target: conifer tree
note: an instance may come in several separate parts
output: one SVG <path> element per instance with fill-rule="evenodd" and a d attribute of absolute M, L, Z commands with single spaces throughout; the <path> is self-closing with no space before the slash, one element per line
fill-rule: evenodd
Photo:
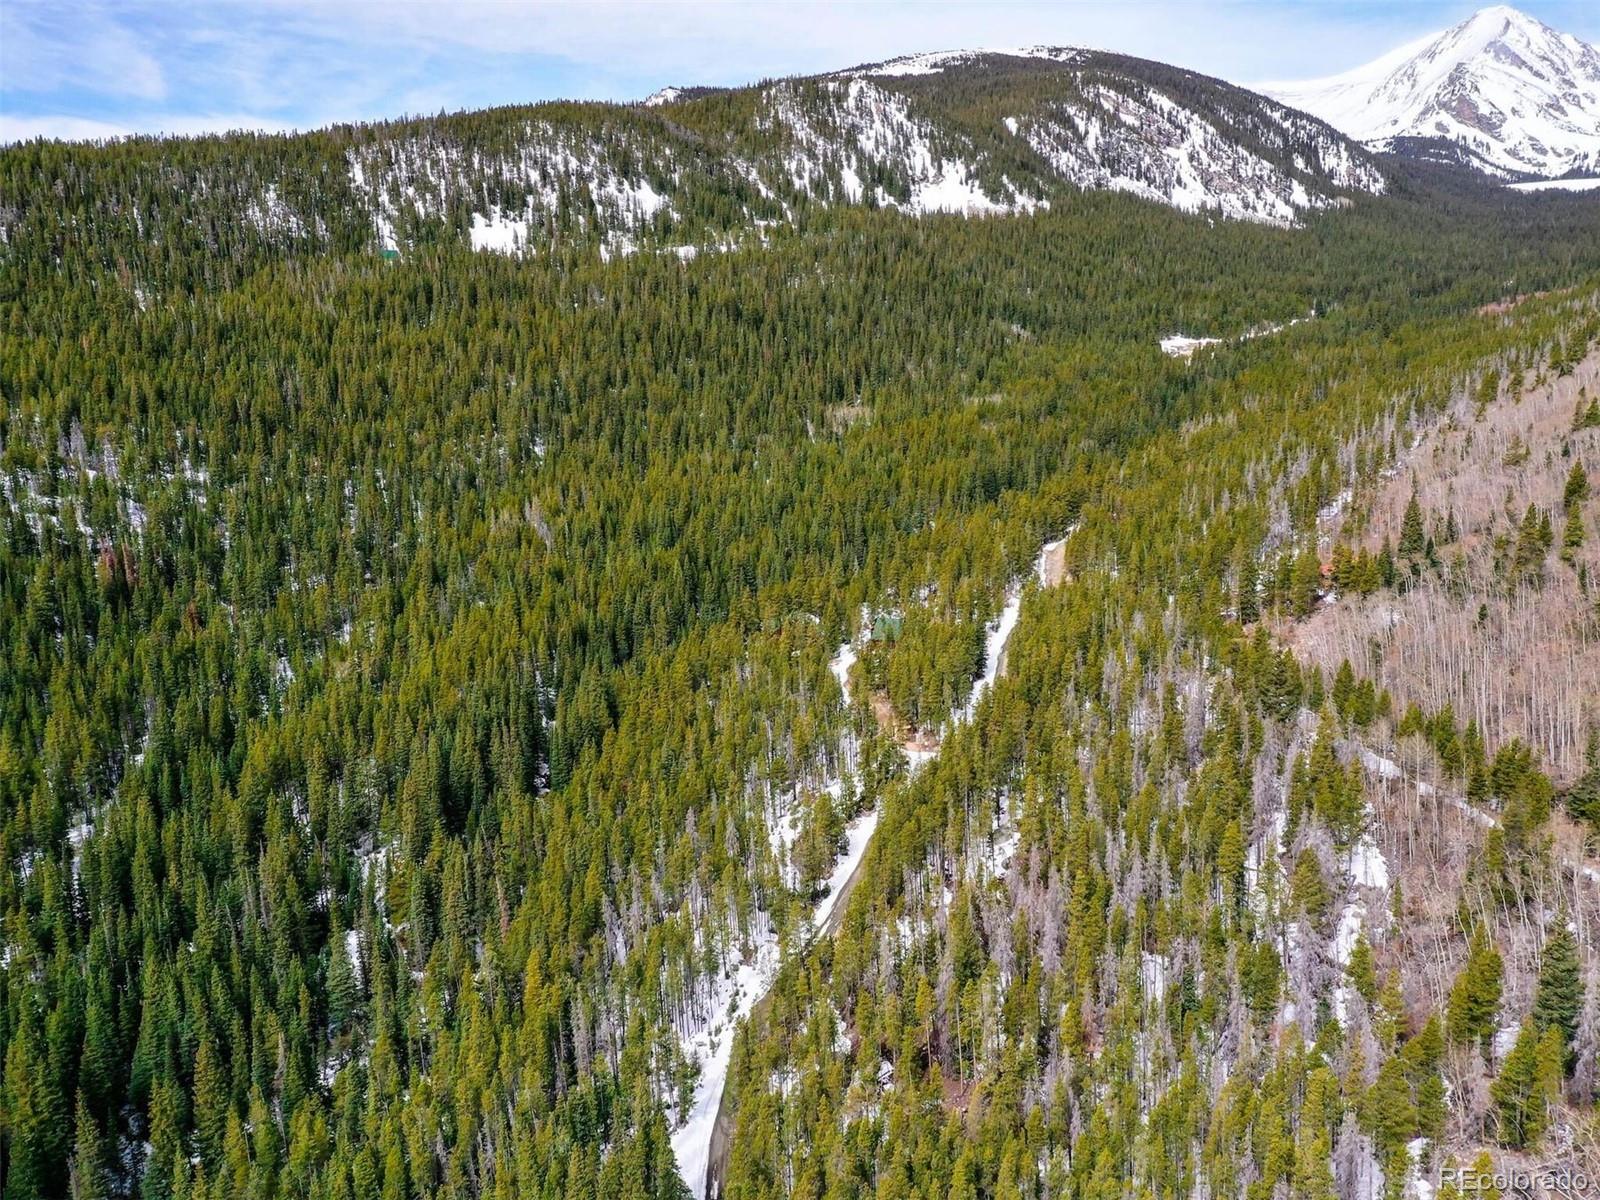
<path fill-rule="evenodd" d="M 1546 944 L 1541 962 L 1531 1018 L 1537 1029 L 1556 1029 L 1565 1047 L 1575 1045 L 1585 997 L 1576 941 L 1561 917 L 1560 926 Z"/>
<path fill-rule="evenodd" d="M 1404 512 L 1399 540 L 1397 549 L 1399 556 L 1414 563 L 1422 557 L 1426 542 L 1426 534 L 1422 509 L 1414 486 Z"/>
<path fill-rule="evenodd" d="M 1600 822 L 1600 730 L 1592 730 L 1587 739 L 1585 753 L 1585 771 L 1573 785 L 1567 796 L 1567 805 L 1575 817 L 1595 824 Z"/>
<path fill-rule="evenodd" d="M 1577 552 L 1584 544 L 1586 537 L 1581 509 L 1574 505 L 1568 511 L 1563 531 L 1561 557 L 1569 566 L 1575 562 Z"/>
<path fill-rule="evenodd" d="M 1247 625 L 1256 622 L 1260 617 L 1259 596 L 1259 573 L 1254 553 L 1251 548 L 1242 543 L 1237 549 L 1235 558 L 1236 594 L 1235 602 L 1239 623 Z"/>
<path fill-rule="evenodd" d="M 1514 1045 L 1506 1057 L 1499 1074 L 1491 1085 L 1491 1095 L 1496 1107 L 1498 1137 L 1503 1144 L 1514 1149 L 1523 1149 L 1537 1144 L 1544 1130 L 1547 1108 L 1547 1097 L 1541 1077 L 1539 1047 L 1540 1036 L 1532 1022 L 1523 1023 Z"/>
<path fill-rule="evenodd" d="M 1449 1000 L 1447 1024 L 1450 1039 L 1455 1043 L 1481 1042 L 1486 1050 L 1495 1030 L 1495 1019 L 1501 997 L 1503 966 L 1500 954 L 1481 930 L 1474 932 L 1466 961 L 1452 988 Z"/>
<path fill-rule="evenodd" d="M 1393 1168 L 1405 1153 L 1407 1144 L 1414 1135 L 1417 1121 L 1417 1114 L 1401 1061 L 1395 1056 L 1385 1061 L 1364 1102 L 1365 1123 L 1372 1136 L 1387 1173 L 1394 1174 Z"/>
<path fill-rule="evenodd" d="M 76 1135 L 69 1180 L 69 1194 L 73 1200 L 107 1200 L 110 1194 L 107 1175 L 104 1144 L 98 1123 L 79 1093 L 74 1121 Z"/>
<path fill-rule="evenodd" d="M 1371 946 L 1363 929 L 1357 936 L 1346 967 L 1346 974 L 1352 986 L 1370 1004 L 1376 1000 L 1378 983 Z"/>
<path fill-rule="evenodd" d="M 1329 897 L 1327 884 L 1321 862 L 1314 849 L 1307 845 L 1297 856 L 1290 880 L 1290 896 L 1295 909 L 1306 914 L 1314 922 L 1319 921 L 1326 912 Z"/>
<path fill-rule="evenodd" d="M 1575 461 L 1564 484 L 1562 502 L 1564 508 L 1571 510 L 1588 499 L 1590 494 L 1590 483 L 1582 461 Z"/>

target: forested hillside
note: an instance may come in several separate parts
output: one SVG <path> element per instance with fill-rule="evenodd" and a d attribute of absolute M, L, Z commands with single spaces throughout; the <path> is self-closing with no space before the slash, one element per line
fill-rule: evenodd
<path fill-rule="evenodd" d="M 691 92 L 654 105 L 553 103 L 330 129 L 304 135 L 190 140 L 138 139 L 100 151 L 40 143 L 7 151 L 0 166 L 0 233 L 12 258 L 58 269 L 74 258 L 122 273 L 124 285 L 147 295 L 167 285 L 234 283 L 266 256 L 362 250 L 392 256 L 457 245 L 523 256 L 553 254 L 578 244 L 614 255 L 645 249 L 690 255 L 756 241 L 814 211 L 837 207 L 962 214 L 1028 213 L 1072 203 L 1084 189 L 1129 192 L 1179 208 L 1280 225 L 1387 189 L 1385 174 L 1372 156 L 1322 122 L 1221 82 L 1145 61 L 1082 51 L 1060 51 L 1051 59 L 982 54 L 927 79 L 875 68 L 728 90 Z"/>
<path fill-rule="evenodd" d="M 1286 629 L 1322 604 L 1319 512 L 1401 461 L 1396 431 L 1437 418 L 1490 368 L 1583 360 L 1595 344 L 1600 212 L 1575 196 L 1500 202 L 1396 166 L 1382 196 L 1337 182 L 1287 223 L 1218 220 L 1047 175 L 1033 150 L 986 143 L 1005 114 L 1061 145 L 1067 106 L 1038 64 L 1013 63 L 894 83 L 890 107 L 982 148 L 972 186 L 997 201 L 981 220 L 913 201 L 952 172 L 860 174 L 866 158 L 905 162 L 850 124 L 860 80 L 802 80 L 642 107 L 482 114 L 313 134 L 0 150 L 0 1044 L 0 1191 L 10 1197 L 661 1197 L 701 1193 L 682 1142 L 717 1101 L 708 1052 L 734 1038 L 724 1109 L 737 1132 L 717 1176 L 728 1197 L 1368 1195 L 1472 1152 L 1577 1151 L 1594 1129 L 1596 888 L 1542 837 L 1563 797 L 1533 755 L 1484 741 L 1476 811 L 1500 824 L 1423 955 L 1404 940 L 1410 905 L 1440 901 L 1404 876 L 1396 840 L 1421 836 L 1360 755 L 1399 714 L 1391 696 L 1299 666 Z M 814 123 L 828 174 L 857 171 L 857 196 L 731 171 L 728 144 L 752 163 L 785 95 Z M 1195 76 L 1137 76 L 1206 106 L 1274 163 L 1300 154 Z M 609 165 L 574 188 L 538 173 L 581 141 Z M 480 231 L 510 209 L 545 223 L 486 254 Z M 1064 537 L 1059 585 L 1031 582 L 1041 545 Z M 901 726 L 942 735 L 931 763 L 900 753 Z M 1172 333 L 1228 340 L 1180 361 L 1160 348 Z M 1486 315 L 1510 290 L 1552 294 Z M 851 853 L 862 865 L 829 931 Z M 1016 630 L 994 661 L 1009 597 Z"/>

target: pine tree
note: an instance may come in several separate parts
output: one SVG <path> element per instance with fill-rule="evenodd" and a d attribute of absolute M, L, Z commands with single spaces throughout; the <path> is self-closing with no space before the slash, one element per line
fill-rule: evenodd
<path fill-rule="evenodd" d="M 1352 986 L 1370 1004 L 1376 1000 L 1378 984 L 1371 946 L 1363 930 L 1358 933 L 1346 967 L 1346 974 Z"/>
<path fill-rule="evenodd" d="M 58 1087 L 57 1078 L 37 1034 L 36 1018 L 27 1014 L 8 1047 L 5 1060 L 6 1127 L 9 1137 L 5 1199 L 30 1200 L 60 1194 L 64 1186 L 63 1169 L 66 1162 L 68 1117 Z M 33 1009 L 32 999 L 25 993 L 21 1007 L 26 1011 Z"/>
<path fill-rule="evenodd" d="M 1562 502 L 1564 508 L 1570 510 L 1586 501 L 1590 495 L 1590 483 L 1582 461 L 1575 461 L 1564 485 Z"/>
<path fill-rule="evenodd" d="M 1414 563 L 1422 557 L 1426 543 L 1426 534 L 1423 514 L 1416 490 L 1414 486 L 1404 513 L 1398 547 L 1399 556 Z"/>
<path fill-rule="evenodd" d="M 1321 591 L 1321 564 L 1314 545 L 1307 545 L 1294 558 L 1291 587 L 1292 611 L 1295 616 L 1302 618 L 1308 616 L 1315 610 Z"/>
<path fill-rule="evenodd" d="M 1355 675 L 1348 658 L 1343 658 L 1337 670 L 1331 692 L 1331 696 L 1336 710 L 1342 717 L 1349 718 L 1351 701 L 1356 689 Z"/>
<path fill-rule="evenodd" d="M 1447 1022 L 1450 1039 L 1457 1044 L 1478 1041 L 1486 1046 L 1495 1029 L 1495 1018 L 1501 997 L 1503 966 L 1500 954 L 1480 930 L 1473 935 L 1467 959 L 1452 989 L 1449 1001 Z"/>
<path fill-rule="evenodd" d="M 1415 1037 L 1406 1043 L 1402 1050 L 1416 1099 L 1419 1134 L 1437 1143 L 1443 1133 L 1447 1116 L 1444 1082 L 1440 1070 L 1444 1052 L 1444 1036 L 1438 1013 L 1433 1013 Z"/>
<path fill-rule="evenodd" d="M 1548 512 L 1543 512 L 1530 502 L 1519 525 L 1511 563 L 1510 578 L 1512 586 L 1538 576 L 1552 539 Z"/>
<path fill-rule="evenodd" d="M 1568 808 L 1577 819 L 1588 821 L 1592 824 L 1600 824 L 1600 730 L 1592 730 L 1587 740 L 1585 754 L 1585 771 L 1574 784 L 1566 798 Z"/>
<path fill-rule="evenodd" d="M 1241 983 L 1244 990 L 1247 1004 L 1258 1021 L 1267 1022 L 1275 1015 L 1281 987 L 1282 969 L 1280 957 L 1272 943 L 1264 941 L 1256 943 L 1253 950 L 1242 951 Z"/>
<path fill-rule="evenodd" d="M 1559 1030 L 1552 1027 L 1540 1034 L 1537 1051 L 1539 1085 L 1548 1106 L 1553 1106 L 1561 1102 L 1563 1082 L 1567 1072 L 1568 1051 Z"/>
<path fill-rule="evenodd" d="M 1236 609 L 1239 622 L 1247 625 L 1256 622 L 1260 618 L 1259 595 L 1259 572 L 1254 554 L 1249 547 L 1241 543 L 1236 553 Z"/>
<path fill-rule="evenodd" d="M 1382 586 L 1388 588 L 1394 587 L 1398 579 L 1398 571 L 1395 554 L 1387 535 L 1382 544 L 1378 558 L 1378 578 Z"/>
<path fill-rule="evenodd" d="M 1474 1160 L 1467 1176 L 1468 1181 L 1463 1190 L 1463 1200 L 1502 1200 L 1502 1193 L 1495 1183 L 1498 1176 L 1493 1158 L 1488 1151 L 1481 1151 Z"/>
<path fill-rule="evenodd" d="M 1575 1044 L 1585 996 L 1576 942 L 1562 917 L 1559 929 L 1546 944 L 1540 968 L 1532 1013 L 1533 1024 L 1540 1030 L 1555 1029 L 1567 1048 Z"/>
<path fill-rule="evenodd" d="M 1522 1026 L 1515 1044 L 1505 1059 L 1500 1073 L 1491 1085 L 1491 1095 L 1496 1107 L 1498 1135 L 1502 1143 L 1514 1149 L 1523 1149 L 1537 1144 L 1543 1132 L 1546 1118 L 1547 1098 L 1540 1070 L 1539 1035 L 1531 1020 Z"/>
<path fill-rule="evenodd" d="M 1376 1008 L 1375 1034 L 1386 1049 L 1393 1049 L 1404 1032 L 1406 1023 L 1406 1011 L 1398 973 L 1390 969 L 1386 974 Z"/>
<path fill-rule="evenodd" d="M 342 1033 L 348 1029 L 357 1015 L 361 999 L 360 986 L 345 939 L 336 924 L 329 946 L 330 961 L 328 979 L 329 1018 L 333 1033 Z"/>
<path fill-rule="evenodd" d="M 1365 1124 L 1372 1136 L 1387 1170 L 1405 1153 L 1407 1143 L 1414 1136 L 1417 1120 L 1417 1114 L 1400 1059 L 1392 1056 L 1381 1067 L 1377 1079 L 1366 1095 L 1364 1106 Z"/>
<path fill-rule="evenodd" d="M 1581 509 L 1574 505 L 1568 511 L 1563 531 L 1561 559 L 1570 566 L 1575 563 L 1577 552 L 1583 545 L 1586 538 Z"/>
<path fill-rule="evenodd" d="M 215 1168 L 222 1158 L 228 1117 L 232 1109 L 224 1068 L 211 1037 L 207 1035 L 201 1038 L 194 1069 L 194 1111 L 201 1155 L 208 1167 Z"/>
<path fill-rule="evenodd" d="M 1321 862 L 1315 850 L 1307 845 L 1297 856 L 1290 880 L 1290 897 L 1296 911 L 1307 914 L 1314 922 L 1320 920 L 1326 911 L 1329 898 L 1328 889 Z"/>
<path fill-rule="evenodd" d="M 104 1143 L 99 1128 L 80 1091 L 77 1102 L 75 1118 L 76 1137 L 69 1177 L 69 1193 L 72 1200 L 107 1200 L 110 1194 Z"/>

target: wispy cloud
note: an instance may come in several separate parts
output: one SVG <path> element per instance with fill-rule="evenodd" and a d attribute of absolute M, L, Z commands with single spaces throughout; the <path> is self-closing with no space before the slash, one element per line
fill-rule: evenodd
<path fill-rule="evenodd" d="M 7 0 L 0 8 L 0 59 L 6 91 L 47 93 L 71 87 L 86 87 L 104 95 L 158 101 L 168 94 L 165 74 L 158 59 L 144 48 L 137 34 L 124 26 L 115 13 L 99 4 L 53 4 L 36 0 Z"/>
<path fill-rule="evenodd" d="M 122 132 L 198 132 L 244 125 L 277 129 L 560 97 L 634 99 L 668 83 L 734 84 L 771 76 L 827 70 L 920 50 L 1039 43 L 1099 46 L 1171 62 L 1234 79 L 1307 77 L 1353 66 L 1394 45 L 1467 16 L 1472 0 L 1212 0 L 942 0 L 802 0 L 762 4 L 730 0 L 132 0 L 112 6 L 97 0 L 0 0 L 0 136 L 107 136 Z M 1533 14 L 1590 40 L 1600 37 L 1600 7 L 1589 0 L 1527 0 Z"/>

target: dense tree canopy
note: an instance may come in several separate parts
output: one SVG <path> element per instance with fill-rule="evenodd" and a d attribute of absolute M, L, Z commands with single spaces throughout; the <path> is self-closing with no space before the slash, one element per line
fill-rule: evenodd
<path fill-rule="evenodd" d="M 1326 215 L 1294 232 L 1188 218 L 1126 198 L 1083 195 L 1036 216 L 977 221 L 818 210 L 762 244 L 683 259 L 651 248 L 610 262 L 582 235 L 521 261 L 419 237 L 399 263 L 375 255 L 369 226 L 330 180 L 371 131 L 0 152 L 0 197 L 25 214 L 0 251 L 0 805 L 4 1196 L 683 1196 L 669 1141 L 696 1077 L 679 1035 L 707 1021 L 723 973 L 771 936 L 787 950 L 769 1010 L 737 1042 L 728 1195 L 1180 1195 L 1204 1171 L 1215 1194 L 1327 1193 L 1332 1149 L 1353 1121 L 1391 1172 L 1413 1137 L 1438 1137 L 1443 1033 L 1385 1002 L 1376 971 L 1357 1001 L 1386 1032 L 1353 1052 L 1326 1011 L 1308 1041 L 1264 1036 L 1283 1008 L 1289 911 L 1326 925 L 1368 817 L 1359 773 L 1334 752 L 1361 703 L 1355 680 L 1326 706 L 1293 659 L 1234 621 L 1315 602 L 1315 517 L 1345 485 L 1347 439 L 1442 402 L 1480 362 L 1592 341 L 1587 293 L 1563 293 L 1504 321 L 1471 315 L 1508 278 L 1570 287 L 1600 266 L 1595 218 L 1456 201 L 1462 225 L 1441 235 L 1415 195 Z M 1028 588 L 1005 676 L 928 769 L 913 774 L 863 707 L 847 704 L 827 666 L 836 646 L 891 614 L 897 635 L 872 646 L 863 668 L 905 723 L 940 728 L 983 668 L 983 631 L 1045 541 L 1071 528 L 1068 588 Z M 851 820 L 871 808 L 881 820 L 838 938 L 807 945 L 809 910 Z M 269 177 L 324 218 L 297 231 L 228 219 L 227 199 L 164 178 L 233 177 L 236 201 Z M 1283 765 L 1293 821 L 1281 864 L 1254 855 L 1256 776 Z M 1316 320 L 1180 362 L 1156 345 L 1173 328 L 1225 334 L 1314 312 Z M 1557 941 L 1531 1027 L 1574 1040 L 1572 982 Z M 1536 1061 L 1495 1097 L 1525 1141 L 1547 1096 Z M 1447 1038 L 1489 1033 L 1476 988 Z M 982 865 L 1013 835 L 1011 884 Z"/>

